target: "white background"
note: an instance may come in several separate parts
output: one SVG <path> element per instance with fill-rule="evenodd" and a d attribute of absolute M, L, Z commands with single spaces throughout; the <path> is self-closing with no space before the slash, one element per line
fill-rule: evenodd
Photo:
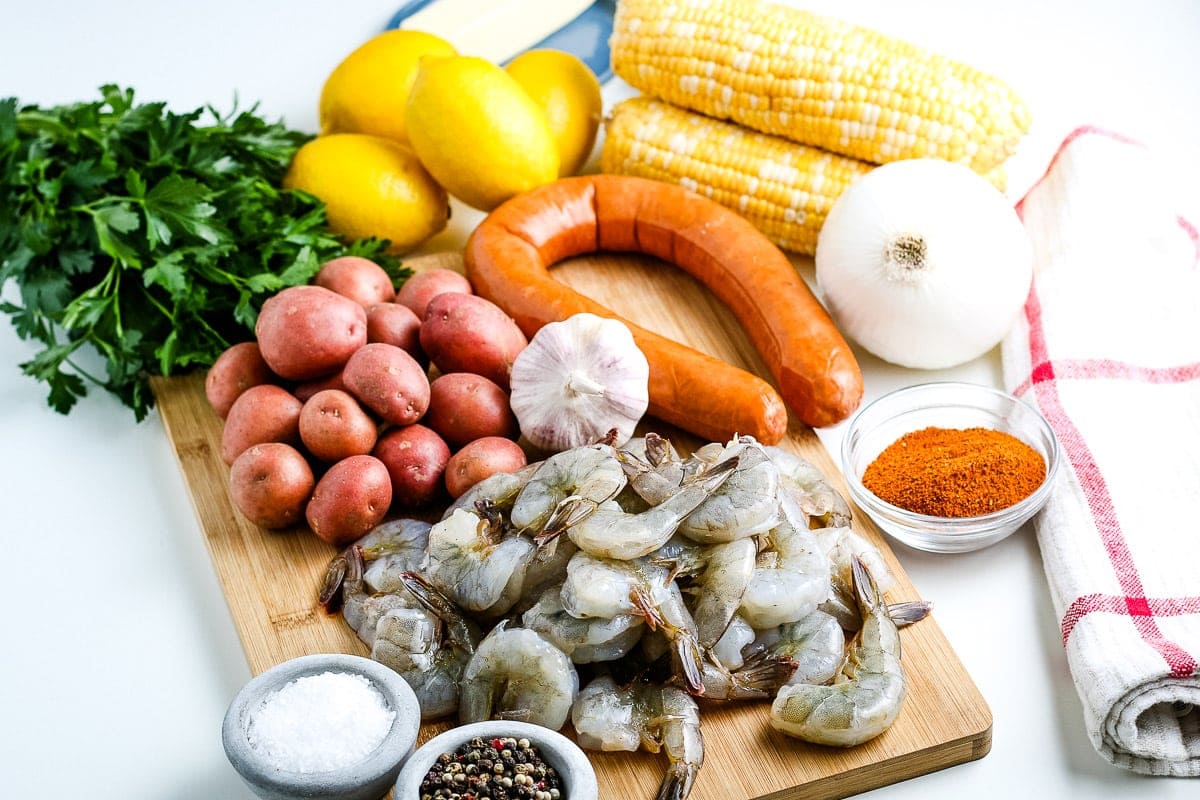
<path fill-rule="evenodd" d="M 179 471 L 157 414 L 136 425 L 131 413 L 107 396 L 94 394 L 65 418 L 46 407 L 43 387 L 22 376 L 16 366 L 37 351 L 0 323 L 0 522 L 6 607 L 0 651 L 0 796 L 19 798 L 249 798 L 221 751 L 219 728 L 225 706 L 250 676 Z M 297 128 L 315 131 L 317 98 L 323 79 L 344 54 L 385 25 L 396 5 L 382 0 L 336 3 L 313 0 L 52 2 L 2 1 L 0 15 L 0 94 L 39 104 L 92 100 L 102 82 L 135 86 L 142 100 L 166 100 L 180 112 L 208 103 L 227 110 L 235 97 Z M 948 0 L 826 0 L 805 5 L 848 17 L 967 61 L 1007 78 L 1031 103 L 1038 118 L 1034 134 L 1011 168 L 1015 188 L 1037 175 L 1058 138 L 1080 122 L 1106 126 L 1148 143 L 1179 175 L 1181 208 L 1196 209 L 1200 159 L 1196 133 L 1200 128 L 1200 2 L 1193 0 L 974 3 Z M 894 546 L 921 594 L 935 602 L 937 619 L 994 712 L 994 746 L 984 759 L 869 793 L 871 798 L 1184 798 L 1198 793 L 1195 781 L 1141 778 L 1105 764 L 1087 741 L 1032 533 L 1025 530 L 989 550 L 961 556 L 934 556 Z M 903 370 L 863 357 L 868 399 L 902 385 L 949 377 L 999 385 L 999 358 L 995 352 L 958 369 L 935 373 Z M 455 224 L 434 246 L 459 246 L 474 217 L 457 207 Z M 605 89 L 608 101 L 628 91 L 614 83 Z M 841 429 L 820 432 L 835 449 Z"/>

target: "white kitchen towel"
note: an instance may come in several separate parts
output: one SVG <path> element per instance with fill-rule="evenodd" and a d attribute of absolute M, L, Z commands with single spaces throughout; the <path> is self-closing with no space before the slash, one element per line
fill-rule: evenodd
<path fill-rule="evenodd" d="M 1061 447 L 1062 465 L 1052 497 L 1034 523 L 1071 673 L 1081 698 L 1088 735 L 1100 754 L 1118 766 L 1153 775 L 1200 776 L 1200 303 L 1200 233 L 1171 206 L 1170 181 L 1144 147 L 1117 134 L 1085 126 L 1068 136 L 1043 176 L 1017 205 L 1033 244 L 1036 277 L 1022 316 L 1002 347 L 1004 381 L 1011 391 L 1039 408 L 1055 429 Z"/>

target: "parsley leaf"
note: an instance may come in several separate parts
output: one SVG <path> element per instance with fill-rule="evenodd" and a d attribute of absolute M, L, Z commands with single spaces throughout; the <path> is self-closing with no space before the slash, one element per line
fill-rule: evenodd
<path fill-rule="evenodd" d="M 11 280 L 19 287 L 20 302 L 0 302 L 19 336 L 45 345 L 21 370 L 48 385 L 48 404 L 64 414 L 95 385 L 115 394 L 142 420 L 154 403 L 147 378 L 210 365 L 228 345 L 250 338 L 262 301 L 284 287 L 308 282 L 325 260 L 347 254 L 372 258 L 399 280 L 406 272 L 385 253 L 388 242 L 373 239 L 344 243 L 329 231 L 323 203 L 309 194 L 281 189 L 280 182 L 295 152 L 310 136 L 260 118 L 253 109 L 222 114 L 210 106 L 185 113 L 173 112 L 162 102 L 137 103 L 132 89 L 105 84 L 98 100 L 45 108 L 20 104 L 16 98 L 0 99 L 0 286 Z M 73 357 L 83 347 L 93 348 L 103 359 L 104 375 L 88 374 Z"/>

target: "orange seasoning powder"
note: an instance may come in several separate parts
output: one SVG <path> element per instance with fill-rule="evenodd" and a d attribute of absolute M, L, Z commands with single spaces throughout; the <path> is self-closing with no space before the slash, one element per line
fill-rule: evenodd
<path fill-rule="evenodd" d="M 928 427 L 904 435 L 882 451 L 863 473 L 862 481 L 865 487 L 884 501 L 913 512 L 942 517 L 966 517 L 983 515 L 1014 505 L 1034 492 L 1043 482 L 1046 472 L 1045 461 L 1037 451 L 1010 434 L 984 428 L 955 429 Z"/>

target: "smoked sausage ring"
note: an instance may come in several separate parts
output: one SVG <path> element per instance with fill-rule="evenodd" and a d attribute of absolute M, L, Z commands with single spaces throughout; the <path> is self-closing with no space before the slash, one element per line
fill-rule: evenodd
<path fill-rule="evenodd" d="M 650 363 L 649 414 L 712 441 L 723 441 L 735 434 L 750 434 L 768 445 L 779 441 L 787 431 L 787 406 L 805 423 L 816 428 L 845 419 L 862 401 L 862 374 L 848 345 L 785 255 L 745 219 L 706 197 L 672 184 L 631 176 L 589 175 L 558 180 L 508 200 L 483 220 L 469 237 L 464 256 L 466 273 L 476 293 L 500 306 L 530 338 L 544 325 L 583 311 L 623 321 Z M 750 373 L 637 326 L 555 279 L 548 270 L 563 259 L 599 251 L 637 252 L 674 264 L 701 282 L 731 310 L 762 357 L 779 390 Z"/>

